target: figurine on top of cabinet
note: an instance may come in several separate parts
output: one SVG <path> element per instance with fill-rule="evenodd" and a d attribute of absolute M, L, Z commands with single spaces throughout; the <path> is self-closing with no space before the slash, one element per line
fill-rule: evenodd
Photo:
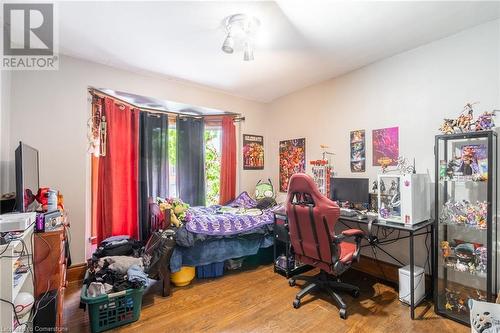
<path fill-rule="evenodd" d="M 476 103 L 467 103 L 464 108 L 464 109 L 457 119 L 444 119 L 444 123 L 442 125 L 439 129 L 443 134 L 448 134 L 470 132 L 471 130 L 473 118 L 473 110 L 472 105 Z"/>
<path fill-rule="evenodd" d="M 495 110 L 491 112 L 485 112 L 480 115 L 479 116 L 475 123 L 475 131 L 482 131 L 489 130 L 495 127 L 495 123 L 493 117 L 497 116 L 496 115 L 496 111 L 498 110 Z"/>
<path fill-rule="evenodd" d="M 464 108 L 464 110 L 459 116 L 456 120 L 456 122 L 455 126 L 458 127 L 459 131 L 463 133 L 464 132 L 470 132 L 471 130 L 473 118 L 473 113 L 474 111 L 471 103 L 467 103 Z"/>
<path fill-rule="evenodd" d="M 467 103 L 464 108 L 460 115 L 456 119 L 452 119 L 446 118 L 443 123 L 439 129 L 443 134 L 463 133 L 467 132 L 478 131 L 483 131 L 490 130 L 495 127 L 494 118 L 498 110 L 494 110 L 490 112 L 485 112 L 478 116 L 477 120 L 473 122 L 473 112 L 474 114 L 473 105 L 477 103 Z"/>
<path fill-rule="evenodd" d="M 439 129 L 443 134 L 452 134 L 454 133 L 454 129 L 453 125 L 454 121 L 453 119 L 444 119 L 444 122 Z"/>

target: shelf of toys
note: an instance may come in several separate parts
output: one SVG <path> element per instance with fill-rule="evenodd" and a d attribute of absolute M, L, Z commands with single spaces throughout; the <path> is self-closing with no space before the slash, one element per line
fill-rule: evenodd
<path fill-rule="evenodd" d="M 474 123 L 472 104 L 467 104 L 462 114 L 455 120 L 446 119 L 441 129 L 444 134 L 436 136 L 435 149 L 436 166 L 435 199 L 435 215 L 437 219 L 436 231 L 435 272 L 434 296 L 436 313 L 466 324 L 469 324 L 469 310 L 467 306 L 469 299 L 493 301 L 498 289 L 496 271 L 497 264 L 496 195 L 496 168 L 497 134 L 489 129 L 494 128 L 493 117 L 496 111 L 483 113 Z"/>
<path fill-rule="evenodd" d="M 323 159 L 324 160 L 314 160 L 309 162 L 312 166 L 312 172 L 313 178 L 315 182 L 318 187 L 318 189 L 322 194 L 326 196 L 330 196 L 330 189 L 331 167 L 328 161 Z"/>

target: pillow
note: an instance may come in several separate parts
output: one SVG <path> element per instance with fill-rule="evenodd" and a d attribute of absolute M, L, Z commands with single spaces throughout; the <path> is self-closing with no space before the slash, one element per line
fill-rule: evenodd
<path fill-rule="evenodd" d="M 257 203 L 256 208 L 258 208 L 262 210 L 271 208 L 275 206 L 277 204 L 274 198 L 270 198 L 266 197 L 262 199 L 260 199 Z"/>
<path fill-rule="evenodd" d="M 230 203 L 229 202 L 228 206 L 235 207 L 252 208 L 256 207 L 257 203 L 254 199 L 250 197 L 248 193 L 244 191 L 235 199 Z"/>

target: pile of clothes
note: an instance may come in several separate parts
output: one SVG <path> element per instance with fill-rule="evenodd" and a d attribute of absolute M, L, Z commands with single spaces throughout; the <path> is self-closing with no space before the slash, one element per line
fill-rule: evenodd
<path fill-rule="evenodd" d="M 127 236 L 116 236 L 105 239 L 100 245 L 88 263 L 88 273 L 84 282 L 87 286 L 87 295 L 90 297 L 96 297 L 105 294 L 122 291 L 133 288 L 140 288 L 145 287 L 148 283 L 148 276 L 145 271 L 145 263 L 142 256 L 144 251 L 142 243 Z"/>

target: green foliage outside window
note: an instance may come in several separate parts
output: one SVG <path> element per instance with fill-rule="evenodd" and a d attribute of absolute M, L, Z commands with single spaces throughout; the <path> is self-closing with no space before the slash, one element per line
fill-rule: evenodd
<path fill-rule="evenodd" d="M 220 130 L 212 129 L 205 129 L 205 164 L 206 186 L 206 205 L 219 204 L 220 184 L 220 165 L 221 161 L 219 152 L 220 148 Z"/>
<path fill-rule="evenodd" d="M 175 127 L 169 127 L 168 130 L 168 153 L 169 165 L 174 166 L 176 166 L 177 148 L 177 132 Z"/>

